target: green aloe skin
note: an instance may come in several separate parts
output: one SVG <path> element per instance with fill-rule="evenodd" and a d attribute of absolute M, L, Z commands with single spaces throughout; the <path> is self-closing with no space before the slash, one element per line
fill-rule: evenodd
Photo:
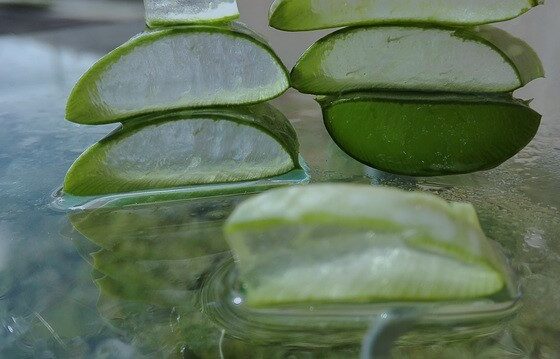
<path fill-rule="evenodd" d="M 541 116 L 525 103 L 504 95 L 399 94 L 383 93 L 358 93 L 337 97 L 320 99 L 325 126 L 336 143 L 352 157 L 369 166 L 392 173 L 414 176 L 435 176 L 466 173 L 494 168 L 516 154 L 532 140 L 540 126 Z"/>

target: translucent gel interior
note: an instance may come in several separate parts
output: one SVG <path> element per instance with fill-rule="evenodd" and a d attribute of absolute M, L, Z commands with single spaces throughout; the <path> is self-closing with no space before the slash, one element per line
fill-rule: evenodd
<path fill-rule="evenodd" d="M 106 153 L 106 164 L 109 170 L 124 181 L 149 181 L 155 183 L 161 182 L 178 184 L 186 182 L 197 184 L 236 181 L 269 177 L 287 172 L 294 167 L 293 161 L 282 146 L 274 139 L 261 131 L 249 126 L 241 125 L 231 121 L 218 121 L 211 119 L 199 119 L 168 122 L 147 127 L 116 142 Z"/>
<path fill-rule="evenodd" d="M 162 22 L 196 22 L 218 20 L 239 15 L 236 0 L 144 0 L 146 11 L 146 16 L 148 23 L 153 21 Z"/>

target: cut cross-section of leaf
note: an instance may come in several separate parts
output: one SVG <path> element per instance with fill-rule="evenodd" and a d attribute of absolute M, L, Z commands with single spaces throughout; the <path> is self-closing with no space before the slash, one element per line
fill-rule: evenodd
<path fill-rule="evenodd" d="M 464 92 L 510 92 L 545 74 L 543 68 L 536 53 L 524 42 L 499 29 L 486 26 L 475 29 L 457 29 L 438 27 L 414 27 L 375 26 L 343 29 L 325 37 L 310 47 L 302 56 L 291 73 L 292 86 L 302 92 L 316 94 L 334 94 L 362 90 L 380 89 L 385 90 Z"/>
<path fill-rule="evenodd" d="M 539 128 L 541 116 L 524 103 L 505 95 L 470 95 L 403 93 L 356 93 L 333 98 L 320 99 L 325 124 L 332 138 L 343 150 L 356 159 L 374 168 L 393 173 L 417 176 L 430 176 L 466 173 L 494 168 L 516 154 L 530 142 Z"/>
<path fill-rule="evenodd" d="M 301 303 L 346 303 L 388 301 L 427 301 L 462 300 L 491 296 L 510 287 L 505 261 L 481 230 L 474 207 L 465 203 L 449 203 L 430 194 L 405 192 L 399 190 L 358 185 L 321 184 L 268 191 L 240 205 L 228 220 L 225 230 L 226 238 L 236 257 L 241 280 L 246 291 L 246 299 L 249 306 L 264 307 Z"/>
<path fill-rule="evenodd" d="M 237 19 L 239 17 L 239 13 L 236 0 L 144 0 L 146 12 L 146 20 L 149 27 L 174 26 L 184 24 L 191 24 L 215 22 L 225 22 Z"/>
<path fill-rule="evenodd" d="M 249 181 L 277 176 L 299 167 L 298 156 L 299 146 L 295 131 L 288 121 L 280 112 L 268 105 L 263 104 L 243 108 L 219 109 L 205 109 L 165 114 L 158 117 L 147 116 L 143 121 L 139 119 L 126 123 L 123 128 L 91 147 L 73 165 L 65 178 L 64 193 L 76 196 L 90 196 L 196 185 Z"/>
<path fill-rule="evenodd" d="M 390 23 L 422 23 L 448 25 L 476 25 L 507 20 L 521 15 L 542 2 L 537 0 L 468 0 L 379 0 L 375 1 L 365 0 L 342 1 L 338 0 L 276 0 L 272 5 L 269 16 L 271 26 L 281 30 L 292 31 L 302 31 L 360 25 Z"/>
<path fill-rule="evenodd" d="M 279 57 L 260 39 L 238 23 L 227 27 L 211 26 L 193 26 L 161 29 L 140 34 L 101 59 L 82 77 L 73 90 L 67 104 L 66 117 L 69 121 L 85 124 L 99 124 L 117 122 L 148 112 L 223 105 L 236 105 L 262 102 L 278 96 L 290 87 L 287 72 Z"/>

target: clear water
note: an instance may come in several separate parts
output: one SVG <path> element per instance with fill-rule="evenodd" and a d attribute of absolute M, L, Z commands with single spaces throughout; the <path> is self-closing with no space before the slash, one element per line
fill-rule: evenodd
<path fill-rule="evenodd" d="M 105 52 L 141 29 L 139 25 L 100 27 L 21 37 L 0 37 L 0 166 L 0 357 L 85 358 L 194 357 L 261 358 L 345 358 L 358 356 L 360 344 L 296 348 L 283 344 L 265 345 L 237 340 L 248 327 L 239 326 L 225 334 L 200 309 L 201 289 L 207 275 L 229 258 L 219 227 L 240 198 L 214 199 L 202 202 L 147 206 L 117 213 L 94 212 L 72 217 L 49 208 L 50 195 L 60 184 L 69 165 L 84 149 L 109 132 L 114 126 L 89 127 L 75 125 L 62 120 L 66 96 L 77 77 Z M 482 323 L 458 333 L 447 327 L 425 328 L 400 339 L 400 346 L 392 349 L 400 357 L 442 357 L 557 358 L 560 354 L 560 150 L 560 106 L 556 95 L 560 87 L 560 70 L 554 67 L 560 55 L 560 47 L 550 38 L 543 38 L 557 23 L 558 4 L 508 25 L 523 37 L 533 41 L 548 70 L 548 78 L 531 85 L 519 95 L 536 98 L 532 106 L 544 114 L 543 125 L 536 140 L 518 156 L 496 170 L 478 174 L 445 178 L 419 179 L 396 177 L 370 170 L 344 155 L 330 140 L 320 120 L 319 108 L 311 98 L 290 92 L 275 103 L 293 121 L 303 144 L 303 154 L 311 168 L 314 181 L 350 181 L 428 190 L 450 199 L 474 202 L 486 233 L 501 245 L 520 278 L 524 305 L 512 321 Z M 291 34 L 279 34 L 271 38 L 290 65 L 304 44 L 296 48 Z M 339 330 L 329 333 L 332 340 L 341 339 L 347 332 Z M 442 334 L 469 334 L 462 341 Z M 299 342 L 309 342 L 302 333 Z M 481 330 L 490 336 L 478 336 Z"/>

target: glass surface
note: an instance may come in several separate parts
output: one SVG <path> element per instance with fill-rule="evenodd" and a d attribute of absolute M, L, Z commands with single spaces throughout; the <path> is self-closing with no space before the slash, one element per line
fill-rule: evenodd
<path fill-rule="evenodd" d="M 69 214 L 51 209 L 52 193 L 59 188 L 69 166 L 82 151 L 117 126 L 80 126 L 64 121 L 65 98 L 78 77 L 98 58 L 143 28 L 141 21 L 132 24 L 99 26 L 28 35 L 0 36 L 0 187 L 0 357 L 113 358 L 166 357 L 202 358 L 293 357 L 358 357 L 360 343 L 328 347 L 249 344 L 236 339 L 235 333 L 224 333 L 201 309 L 201 286 L 206 277 L 230 259 L 221 235 L 221 223 L 243 197 L 237 196 Z M 529 42 L 541 56 L 548 74 L 546 79 L 538 80 L 516 94 L 523 98 L 535 98 L 531 106 L 544 115 L 539 135 L 522 153 L 495 170 L 470 175 L 424 179 L 398 177 L 372 170 L 349 158 L 331 141 L 322 123 L 319 107 L 312 98 L 292 91 L 273 102 L 296 126 L 313 182 L 338 181 L 391 185 L 430 191 L 451 200 L 469 201 L 475 204 L 487 235 L 502 246 L 519 278 L 523 305 L 511 321 L 491 321 L 472 328 L 442 327 L 415 327 L 413 332 L 401 337 L 393 353 L 399 357 L 484 357 L 515 358 L 520 357 L 555 358 L 560 356 L 560 108 L 558 97 L 560 90 L 560 43 L 554 38 L 560 30 L 560 3 L 552 1 L 525 16 L 501 26 Z M 290 67 L 309 43 L 324 33 L 294 34 L 282 33 L 266 28 L 266 2 L 239 1 L 240 11 L 250 25 L 264 34 Z M 332 336 L 342 339 L 346 332 L 338 330 Z M 440 333 L 453 333 L 460 337 L 444 336 Z"/>

